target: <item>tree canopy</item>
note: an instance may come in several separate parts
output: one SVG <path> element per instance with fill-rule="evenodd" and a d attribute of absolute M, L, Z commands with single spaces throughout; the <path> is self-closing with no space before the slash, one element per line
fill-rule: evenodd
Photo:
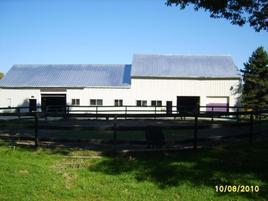
<path fill-rule="evenodd" d="M 243 83 L 242 101 L 245 106 L 253 107 L 258 106 L 267 106 L 268 104 L 268 54 L 263 47 L 259 47 L 254 51 L 252 55 L 249 59 L 247 63 L 244 64 L 245 68 L 244 70 L 240 70 L 243 72 L 243 77 L 244 85 Z"/>
<path fill-rule="evenodd" d="M 166 4 L 170 6 L 175 5 L 180 7 L 180 9 L 183 9 L 190 5 L 193 5 L 195 10 L 203 9 L 210 12 L 210 16 L 214 18 L 224 18 L 230 21 L 234 24 L 241 26 L 247 23 L 251 26 L 257 31 L 265 30 L 268 31 L 268 0 L 167 0 Z"/>
<path fill-rule="evenodd" d="M 0 78 L 1 80 L 4 76 L 4 73 L 0 72 Z"/>

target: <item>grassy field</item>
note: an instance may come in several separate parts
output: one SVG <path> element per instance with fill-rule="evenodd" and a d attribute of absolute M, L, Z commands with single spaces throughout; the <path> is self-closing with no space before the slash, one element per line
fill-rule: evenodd
<path fill-rule="evenodd" d="M 257 142 L 250 148 L 246 144 L 224 146 L 195 152 L 190 150 L 184 150 L 173 153 L 144 153 L 128 155 L 114 156 L 100 152 L 77 149 L 53 148 L 55 149 L 41 148 L 37 149 L 14 146 L 0 140 L 0 201 L 61 200 L 130 200 L 196 200 L 201 201 L 216 200 L 229 201 L 255 200 L 261 201 L 268 200 L 268 141 Z M 215 185 L 226 185 L 259 185 L 260 189 L 259 193 L 215 193 Z"/>

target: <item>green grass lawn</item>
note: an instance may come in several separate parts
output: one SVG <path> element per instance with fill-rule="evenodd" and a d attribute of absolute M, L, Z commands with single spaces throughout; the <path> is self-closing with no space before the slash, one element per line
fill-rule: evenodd
<path fill-rule="evenodd" d="M 261 201 L 268 200 L 268 141 L 257 142 L 250 149 L 247 144 L 227 146 L 204 150 L 196 152 L 189 150 L 178 151 L 174 153 L 144 153 L 128 155 L 112 156 L 99 152 L 89 150 L 57 148 L 52 149 L 44 148 L 35 149 L 8 145 L 6 142 L 0 141 L 0 201 L 60 200 L 127 200 L 191 200 L 205 201 L 212 200 L 240 200 L 255 200 Z M 215 193 L 215 185 L 226 185 L 259 185 L 260 189 L 259 193 Z"/>

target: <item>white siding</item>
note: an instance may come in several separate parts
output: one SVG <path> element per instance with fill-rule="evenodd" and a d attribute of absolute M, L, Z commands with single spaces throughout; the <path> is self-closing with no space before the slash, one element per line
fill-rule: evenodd
<path fill-rule="evenodd" d="M 228 104 L 229 102 L 229 97 L 222 97 L 212 96 L 214 97 L 208 96 L 206 101 L 207 103 L 208 104 L 213 103 Z"/>
<path fill-rule="evenodd" d="M 41 101 L 40 90 L 38 89 L 0 89 L 0 107 L 5 107 L 12 106 L 10 107 L 24 106 L 28 106 L 29 102 L 29 99 L 32 98 L 37 99 L 37 104 L 40 105 L 41 105 Z M 11 103 L 11 105 L 8 104 Z"/>
<path fill-rule="evenodd" d="M 84 105 L 86 106 L 90 105 L 90 99 L 103 99 L 103 105 L 107 105 L 111 106 L 114 105 L 114 99 L 123 99 L 123 103 L 126 105 L 128 101 L 128 95 L 131 90 L 132 89 L 124 89 L 120 88 L 116 89 L 102 88 L 86 88 L 84 89 L 68 89 L 67 92 L 67 104 L 71 105 L 71 99 L 80 99 L 80 105 Z"/>
<path fill-rule="evenodd" d="M 229 98 L 229 102 L 230 106 L 235 105 L 238 94 L 235 94 L 235 90 L 239 84 L 239 80 L 215 80 L 195 79 L 197 80 L 189 79 L 141 79 L 133 78 L 131 81 L 131 88 L 120 88 L 116 89 L 106 88 L 96 88 L 74 89 L 67 89 L 67 92 L 60 92 L 62 93 L 67 95 L 67 104 L 71 104 L 71 99 L 80 99 L 80 105 L 89 105 L 89 99 L 103 99 L 103 105 L 114 105 L 114 99 L 123 99 L 123 105 L 136 105 L 136 100 L 147 100 L 149 105 L 151 104 L 151 100 L 162 100 L 162 104 L 166 106 L 166 101 L 172 101 L 174 106 L 176 106 L 177 96 L 200 96 L 200 105 L 206 105 L 210 99 L 207 97 L 224 97 Z M 11 106 L 16 106 L 27 105 L 30 98 L 33 97 L 37 99 L 37 104 L 41 105 L 41 93 L 39 89 L 0 89 L 0 107 L 8 107 L 11 101 Z M 53 92 L 58 94 L 59 92 Z M 50 94 L 50 92 L 45 92 Z"/>
<path fill-rule="evenodd" d="M 235 89 L 236 90 L 239 84 L 239 80 L 197 80 L 183 79 L 185 80 L 179 79 L 132 79 L 131 99 L 130 103 L 135 105 L 135 99 L 141 98 L 149 101 L 157 99 L 165 101 L 169 100 L 173 101 L 173 105 L 176 105 L 177 96 L 200 96 L 200 105 L 206 105 L 207 101 L 207 96 L 212 96 L 216 97 L 218 96 L 223 97 L 221 96 L 229 97 L 230 105 L 236 105 L 236 100 L 239 95 L 235 93 Z"/>

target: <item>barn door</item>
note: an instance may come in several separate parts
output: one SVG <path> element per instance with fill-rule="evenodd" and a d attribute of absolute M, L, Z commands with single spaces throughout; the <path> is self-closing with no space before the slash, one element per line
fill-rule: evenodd
<path fill-rule="evenodd" d="M 29 99 L 29 112 L 32 112 L 36 111 L 37 107 L 37 103 L 36 99 Z"/>
<path fill-rule="evenodd" d="M 206 110 L 208 112 L 213 112 L 211 111 L 218 112 L 228 112 L 229 110 L 229 97 L 222 97 L 210 96 L 212 97 L 207 97 L 206 103 L 207 101 L 206 107 L 207 105 Z"/>
<path fill-rule="evenodd" d="M 48 112 L 56 112 L 54 111 L 60 112 L 64 112 L 66 107 L 66 94 L 41 94 L 41 100 L 42 110 Z"/>
<path fill-rule="evenodd" d="M 166 101 L 166 114 L 172 114 L 172 101 Z"/>
<path fill-rule="evenodd" d="M 178 112 L 183 114 L 184 113 L 195 113 L 196 111 L 196 110 L 200 104 L 200 97 L 198 96 L 177 96 L 177 108 Z"/>

